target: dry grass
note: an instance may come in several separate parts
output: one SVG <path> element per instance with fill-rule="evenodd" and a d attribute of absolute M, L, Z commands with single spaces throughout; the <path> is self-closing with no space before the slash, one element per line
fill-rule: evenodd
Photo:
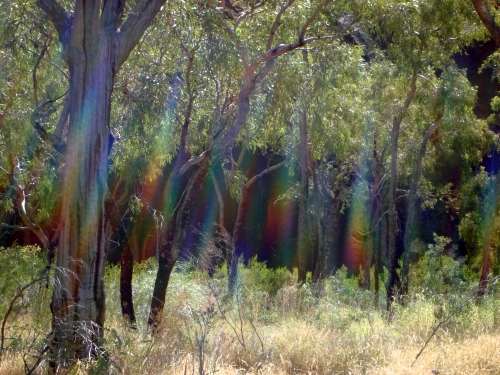
<path fill-rule="evenodd" d="M 145 265 L 136 273 L 134 289 L 139 326 L 137 331 L 126 329 L 119 315 L 118 270 L 110 270 L 107 277 L 108 310 L 105 347 L 109 355 L 107 366 L 98 369 L 97 364 L 81 365 L 72 370 L 71 374 L 149 374 L 196 375 L 255 374 L 269 375 L 294 374 L 430 374 L 433 368 L 441 374 L 500 374 L 500 300 L 498 292 L 490 295 L 480 303 L 470 303 L 437 331 L 422 354 L 412 367 L 416 356 L 438 323 L 452 313 L 467 300 L 467 292 L 450 296 L 428 295 L 415 295 L 408 307 L 396 306 L 391 322 L 387 321 L 382 304 L 374 308 L 374 294 L 357 288 L 356 281 L 341 277 L 328 281 L 319 293 L 313 286 L 297 287 L 286 282 L 274 296 L 257 287 L 258 282 L 246 280 L 251 287 L 246 287 L 244 279 L 237 300 L 229 302 L 224 299 L 226 279 L 219 273 L 213 280 L 198 272 L 175 273 L 171 282 L 161 334 L 151 338 L 144 327 L 155 272 L 151 265 Z M 0 374 L 24 374 L 23 351 L 10 348 L 0 362 Z M 35 322 L 39 326 L 51 316 L 35 316 L 25 313 L 9 323 L 9 331 L 30 337 L 29 328 L 18 330 L 26 322 Z M 200 343 L 204 344 L 204 354 L 200 356 Z M 250 272 L 242 277 L 257 277 Z M 203 358 L 203 368 L 200 372 L 200 358 Z M 28 354 L 27 361 L 34 362 Z M 29 355 L 36 354 L 33 348 Z"/>

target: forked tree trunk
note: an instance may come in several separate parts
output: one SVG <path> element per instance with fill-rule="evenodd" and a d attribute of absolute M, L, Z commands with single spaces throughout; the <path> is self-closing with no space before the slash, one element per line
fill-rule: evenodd
<path fill-rule="evenodd" d="M 173 217 L 166 231 L 162 236 L 158 257 L 158 269 L 154 287 L 148 322 L 148 326 L 155 332 L 159 327 L 161 313 L 164 307 L 166 298 L 166 293 L 171 273 L 180 254 L 187 232 L 188 223 L 192 206 L 196 201 L 201 191 L 205 180 L 210 171 L 211 161 L 208 155 L 201 163 L 193 178 L 186 189 L 185 195 L 173 214 Z"/>
<path fill-rule="evenodd" d="M 220 140 L 218 137 L 212 140 L 213 144 L 201 155 L 193 160 L 193 164 L 188 161 L 181 169 L 181 173 L 195 163 L 200 165 L 192 181 L 187 189 L 185 196 L 174 214 L 174 218 L 163 236 L 159 259 L 159 268 L 155 284 L 148 323 L 149 327 L 156 331 L 164 305 L 169 278 L 179 254 L 187 229 L 187 224 L 191 208 L 197 198 L 198 193 L 210 170 L 210 165 L 218 159 L 222 158 L 227 151 L 232 146 L 247 122 L 250 112 L 250 96 L 254 93 L 255 89 L 269 73 L 278 57 L 288 52 L 304 46 L 314 41 L 324 39 L 319 36 L 305 39 L 305 35 L 310 25 L 316 18 L 321 10 L 330 0 L 325 0 L 308 19 L 302 28 L 297 42 L 290 44 L 283 44 L 273 47 L 275 33 L 281 22 L 281 16 L 289 6 L 291 1 L 283 5 L 274 22 L 266 46 L 266 52 L 253 60 L 249 61 L 240 44 L 236 42 L 236 47 L 241 56 L 245 71 L 246 84 L 239 93 L 237 101 L 238 113 L 234 122 L 227 130 Z M 236 36 L 234 28 L 224 25 L 230 34 Z M 219 134 L 224 129 L 220 129 Z"/>
<path fill-rule="evenodd" d="M 69 101 L 70 113 L 62 194 L 60 234 L 54 289 L 51 305 L 52 317 L 52 344 L 53 362 L 67 366 L 72 359 L 89 359 L 98 355 L 105 314 L 104 288 L 103 281 L 105 257 L 104 195 L 108 171 L 107 161 L 111 143 L 109 127 L 111 100 L 115 75 L 162 5 L 162 0 L 139 0 L 126 21 L 122 25 L 122 17 L 125 5 L 125 0 L 91 1 L 76 0 L 72 14 L 55 0 L 37 0 L 37 4 L 49 17 L 57 30 L 63 49 L 63 57 L 69 69 Z"/>

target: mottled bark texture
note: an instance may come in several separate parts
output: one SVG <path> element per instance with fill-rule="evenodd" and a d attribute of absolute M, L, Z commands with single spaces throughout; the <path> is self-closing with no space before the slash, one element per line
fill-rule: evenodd
<path fill-rule="evenodd" d="M 51 306 L 54 363 L 65 366 L 75 359 L 89 359 L 99 354 L 100 339 L 104 323 L 105 305 L 103 280 L 105 259 L 104 193 L 108 172 L 108 157 L 110 146 L 110 133 L 109 126 L 112 92 L 115 75 L 160 8 L 164 0 L 139 0 L 123 25 L 122 18 L 126 0 L 109 0 L 103 3 L 99 0 L 76 0 L 71 13 L 55 0 L 38 0 L 37 5 L 47 14 L 57 30 L 63 49 L 63 58 L 69 69 L 69 126 L 67 135 L 60 224 L 60 233 L 54 289 Z"/>

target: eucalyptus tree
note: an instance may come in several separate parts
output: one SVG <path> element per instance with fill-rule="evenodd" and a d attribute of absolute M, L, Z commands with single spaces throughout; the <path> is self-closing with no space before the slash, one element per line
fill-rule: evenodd
<path fill-rule="evenodd" d="M 46 13 L 57 31 L 62 50 L 62 57 L 69 70 L 69 88 L 68 111 L 62 114 L 69 117 L 65 156 L 64 178 L 62 188 L 60 234 L 57 258 L 56 281 L 52 300 L 53 352 L 57 356 L 65 351 L 71 353 L 64 358 L 55 358 L 65 364 L 73 358 L 87 359 L 97 354 L 104 321 L 105 306 L 103 280 L 105 257 L 105 237 L 103 208 L 105 189 L 108 172 L 108 155 L 112 145 L 109 127 L 110 123 L 111 97 L 113 91 L 115 76 L 163 4 L 164 0 L 138 1 L 132 9 L 126 8 L 126 1 L 76 1 L 70 10 L 55 0 L 39 0 L 36 5 Z"/>
<path fill-rule="evenodd" d="M 241 11 L 237 16 L 228 19 L 218 8 L 207 9 L 207 16 L 213 17 L 214 25 L 231 40 L 241 63 L 238 74 L 241 87 L 234 103 L 237 112 L 231 124 L 218 129 L 211 142 L 203 153 L 187 162 L 186 168 L 198 164 L 198 168 L 174 214 L 173 218 L 162 239 L 162 244 L 159 256 L 159 268 L 154 290 L 149 321 L 150 326 L 156 326 L 165 302 L 165 295 L 168 281 L 186 234 L 186 227 L 190 211 L 213 162 L 224 156 L 234 144 L 248 120 L 251 108 L 250 100 L 265 77 L 269 74 L 279 57 L 316 41 L 333 39 L 324 33 L 330 31 L 322 21 L 323 17 L 322 12 L 331 1 L 315 2 L 296 2 L 290 0 L 282 4 L 259 2 L 251 2 L 241 5 Z M 286 43 L 275 45 L 277 37 Z"/>
<path fill-rule="evenodd" d="M 445 67 L 450 60 L 452 54 L 458 52 L 461 47 L 472 40 L 475 29 L 470 7 L 459 2 L 448 2 L 445 7 L 441 2 L 420 2 L 404 3 L 387 1 L 379 4 L 380 8 L 375 7 L 372 11 L 380 13 L 381 17 L 375 26 L 374 31 L 378 40 L 386 44 L 385 52 L 387 60 L 394 65 L 394 88 L 393 93 L 399 92 L 394 98 L 392 113 L 388 113 L 392 123 L 391 128 L 391 159 L 390 178 L 388 194 L 389 206 L 389 277 L 386 285 L 388 298 L 387 307 L 389 308 L 395 294 L 397 258 L 396 241 L 397 231 L 396 188 L 397 188 L 399 141 L 402 124 L 408 120 L 407 115 L 419 90 L 417 87 L 422 79 L 426 79 L 425 75 L 432 75 L 432 69 L 429 73 L 428 67 L 435 69 Z M 369 13 L 371 18 L 376 18 L 373 13 Z"/>
<path fill-rule="evenodd" d="M 426 75 L 427 79 L 422 82 L 421 94 L 417 96 L 414 110 L 409 115 L 413 124 L 406 132 L 405 149 L 409 150 L 404 157 L 407 161 L 403 164 L 408 166 L 407 172 L 410 176 L 405 227 L 403 242 L 404 246 L 403 260 L 401 272 L 402 284 L 401 293 L 404 295 L 408 294 L 410 256 L 414 237 L 414 224 L 418 191 L 427 152 L 428 144 L 439 146 L 442 151 L 446 144 L 442 139 L 446 138 L 473 137 L 468 133 L 467 128 L 474 128 L 479 134 L 486 133 L 485 122 L 477 119 L 473 112 L 474 103 L 476 98 L 475 91 L 463 73 L 451 64 L 437 77 L 433 72 Z M 462 179 L 466 181 L 467 170 L 471 168 L 481 160 L 480 156 L 473 157 L 469 156 L 469 161 L 463 164 L 460 169 L 463 173 Z M 477 151 L 484 149 L 484 141 L 477 141 Z M 451 186 L 453 190 L 458 192 L 462 186 Z M 470 155 L 470 151 L 464 146 L 464 155 Z"/>

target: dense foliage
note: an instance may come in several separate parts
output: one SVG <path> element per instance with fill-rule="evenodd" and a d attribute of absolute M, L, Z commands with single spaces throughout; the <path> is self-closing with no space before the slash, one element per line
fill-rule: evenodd
<path fill-rule="evenodd" d="M 197 347 L 200 375 L 205 373 L 203 347 L 210 332 L 225 321 L 248 356 L 242 325 L 253 330 L 253 345 L 260 341 L 262 361 L 272 363 L 281 354 L 266 347 L 258 333 L 260 328 L 282 324 L 281 315 L 303 314 L 304 323 L 346 329 L 345 310 L 357 320 L 380 318 L 381 301 L 385 300 L 388 320 L 395 324 L 407 314 L 405 306 L 419 306 L 437 314 L 438 323 L 450 315 L 470 314 L 475 307 L 483 328 L 499 322 L 493 310 L 494 282 L 500 271 L 500 180 L 498 66 L 500 30 L 496 22 L 498 10 L 477 0 L 286 1 L 136 1 L 133 6 L 123 1 L 94 2 L 39 0 L 35 3 L 14 1 L 0 3 L 0 231 L 1 261 L 0 312 L 7 322 L 21 319 L 28 300 L 41 309 L 25 315 L 35 323 L 29 333 L 20 330 L 20 341 L 5 342 L 2 326 L 2 349 L 14 354 L 41 351 L 53 370 L 93 356 L 105 362 L 100 339 L 115 340 L 126 350 L 131 350 L 115 330 L 121 323 L 157 337 L 176 324 L 185 325 L 178 345 L 166 348 L 174 364 L 176 352 L 190 351 L 187 342 Z M 49 291 L 52 295 L 52 337 L 47 327 Z M 313 368 L 314 364 L 300 364 L 301 372 Z M 243 367 L 243 360 L 224 362 Z M 246 367 L 258 366 L 252 356 Z M 158 347 L 145 345 L 143 354 Z M 104 278 L 106 260 L 111 267 Z"/>

